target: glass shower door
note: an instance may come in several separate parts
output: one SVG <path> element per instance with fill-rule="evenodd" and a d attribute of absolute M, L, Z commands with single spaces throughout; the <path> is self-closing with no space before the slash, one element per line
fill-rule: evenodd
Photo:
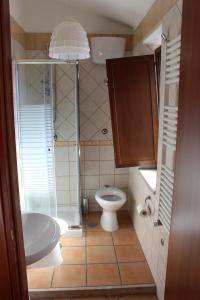
<path fill-rule="evenodd" d="M 78 77 L 77 79 L 78 71 L 78 67 L 75 63 L 69 64 L 64 64 L 60 63 L 55 66 L 54 77 L 55 112 L 54 116 L 55 116 L 54 130 L 56 138 L 55 144 L 56 174 L 57 209 L 58 217 L 65 220 L 68 223 L 70 227 L 79 226 L 81 222 L 80 197 L 80 182 L 79 149 L 79 107 L 77 90 L 78 92 Z"/>
<path fill-rule="evenodd" d="M 17 61 L 16 83 L 17 89 L 15 105 L 18 166 L 21 206 L 21 210 L 44 213 L 65 220 L 69 228 L 81 226 L 80 173 L 79 148 L 79 113 L 78 90 L 78 64 L 59 63 L 50 61 L 43 62 L 31 61 Z"/>
<path fill-rule="evenodd" d="M 26 211 L 37 212 L 47 214 L 54 217 L 57 215 L 56 194 L 55 183 L 54 160 L 54 144 L 53 140 L 54 136 L 53 131 L 53 113 L 51 97 L 50 76 L 50 65 L 18 65 L 18 75 L 20 80 L 18 80 L 18 90 L 17 115 L 18 139 L 19 161 L 21 180 L 20 189 L 22 209 Z"/>

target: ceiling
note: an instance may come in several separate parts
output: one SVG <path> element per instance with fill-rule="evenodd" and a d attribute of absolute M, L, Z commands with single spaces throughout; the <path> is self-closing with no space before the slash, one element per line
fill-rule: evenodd
<path fill-rule="evenodd" d="M 59 23 L 70 17 L 75 19 L 80 22 L 87 32 L 92 33 L 99 33 L 122 34 L 126 33 L 129 34 L 133 32 L 142 20 L 156 0 L 9 0 L 11 14 L 24 29 L 29 32 L 52 32 L 53 28 Z"/>
<path fill-rule="evenodd" d="M 115 21 L 125 24 L 135 29 L 149 10 L 155 1 L 156 0 L 60 0 L 70 7 L 75 8 L 108 18 Z"/>

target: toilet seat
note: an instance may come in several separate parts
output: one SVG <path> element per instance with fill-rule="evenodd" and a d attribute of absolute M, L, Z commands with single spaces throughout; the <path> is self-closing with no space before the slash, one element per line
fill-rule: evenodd
<path fill-rule="evenodd" d="M 119 201 L 122 199 L 117 195 L 103 195 L 102 198 L 104 201 L 115 202 L 115 201 Z"/>

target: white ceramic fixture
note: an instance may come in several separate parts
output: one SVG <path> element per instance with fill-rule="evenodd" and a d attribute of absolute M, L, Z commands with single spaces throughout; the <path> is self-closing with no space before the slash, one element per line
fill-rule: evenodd
<path fill-rule="evenodd" d="M 123 57 L 125 53 L 125 38 L 119 37 L 94 37 L 92 38 L 91 39 L 91 53 L 93 62 L 99 64 L 104 64 L 106 63 L 106 59 L 117 58 Z"/>
<path fill-rule="evenodd" d="M 86 31 L 84 29 L 81 24 L 76 21 L 72 19 L 69 20 L 57 25 L 54 30 L 52 34 L 50 43 L 49 52 L 49 57 L 51 58 L 70 61 L 73 61 L 90 58 L 90 50 Z"/>
<path fill-rule="evenodd" d="M 68 230 L 68 225 L 66 221 L 60 218 L 54 217 L 53 219 L 57 222 L 60 228 L 60 235 L 63 236 Z"/>
<path fill-rule="evenodd" d="M 26 263 L 28 267 L 45 267 L 49 266 L 58 265 L 62 263 L 62 258 L 59 245 L 60 235 L 60 228 L 57 222 L 52 218 L 46 215 L 38 213 L 22 213 L 22 221 L 25 251 Z"/>
<path fill-rule="evenodd" d="M 95 197 L 95 198 L 98 203 L 103 209 L 103 211 L 101 217 L 101 225 L 104 230 L 111 232 L 116 231 L 119 227 L 117 217 L 117 210 L 118 210 L 125 204 L 126 200 L 126 194 L 122 191 L 119 189 L 115 187 L 108 187 L 100 189 L 96 192 Z"/>

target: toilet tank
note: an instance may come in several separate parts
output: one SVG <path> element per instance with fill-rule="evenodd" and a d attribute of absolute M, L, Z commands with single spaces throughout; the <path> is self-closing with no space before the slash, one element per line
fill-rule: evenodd
<path fill-rule="evenodd" d="M 125 53 L 125 42 L 126 42 L 125 38 L 121 37 L 92 37 L 91 40 L 91 54 L 93 62 L 99 64 L 104 64 L 106 63 L 106 59 L 116 58 L 123 57 Z"/>

